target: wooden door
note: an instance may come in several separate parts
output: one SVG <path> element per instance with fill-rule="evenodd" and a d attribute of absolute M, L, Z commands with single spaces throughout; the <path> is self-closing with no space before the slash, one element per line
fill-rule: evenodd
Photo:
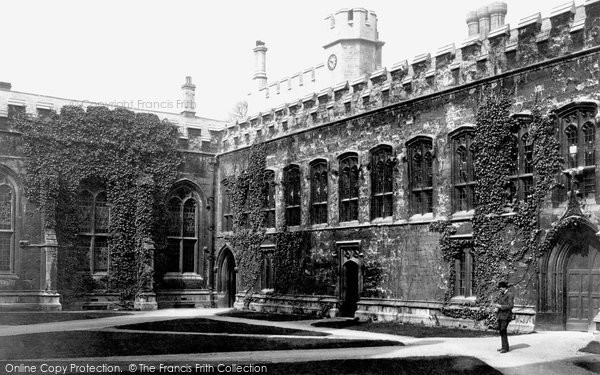
<path fill-rule="evenodd" d="M 566 330 L 588 331 L 593 319 L 596 315 L 600 306 L 600 258 L 596 249 L 590 246 L 586 251 L 578 252 L 570 256 L 567 265 L 566 292 Z"/>

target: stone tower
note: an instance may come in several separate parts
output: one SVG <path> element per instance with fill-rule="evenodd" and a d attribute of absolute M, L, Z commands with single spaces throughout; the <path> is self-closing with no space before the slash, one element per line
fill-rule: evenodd
<path fill-rule="evenodd" d="M 377 28 L 377 17 L 375 13 L 362 8 L 353 8 L 351 9 L 342 9 L 326 18 L 327 42 L 324 46 L 324 61 L 326 69 L 330 72 L 332 82 L 340 82 L 346 80 L 352 80 L 369 73 L 381 67 L 382 49 L 384 42 L 380 41 Z"/>

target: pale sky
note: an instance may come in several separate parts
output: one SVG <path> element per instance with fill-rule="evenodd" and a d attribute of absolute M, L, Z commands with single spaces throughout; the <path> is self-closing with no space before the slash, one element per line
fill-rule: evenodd
<path fill-rule="evenodd" d="M 386 43 L 383 49 L 383 66 L 388 66 L 422 53 L 435 53 L 438 48 L 453 42 L 458 46 L 467 36 L 466 13 L 493 1 L 467 0 L 392 1 L 388 0 L 306 0 L 302 1 L 248 0 L 195 1 L 191 0 L 149 1 L 12 0 L 0 2 L 2 49 L 0 61 L 0 81 L 11 82 L 13 90 L 75 99 L 104 102 L 118 102 L 148 105 L 157 110 L 162 110 L 149 102 L 172 103 L 182 99 L 181 86 L 189 74 L 196 85 L 197 116 L 224 119 L 237 101 L 242 100 L 253 85 L 254 59 L 252 50 L 256 40 L 265 41 L 267 48 L 267 75 L 270 80 L 280 79 L 306 68 L 324 62 L 322 48 L 326 26 L 325 17 L 341 8 L 364 7 L 377 13 L 380 39 Z M 508 0 L 507 22 L 514 28 L 520 19 L 537 12 L 548 18 L 552 8 L 565 2 L 522 1 Z M 583 4 L 583 0 L 576 0 L 575 5 Z"/>

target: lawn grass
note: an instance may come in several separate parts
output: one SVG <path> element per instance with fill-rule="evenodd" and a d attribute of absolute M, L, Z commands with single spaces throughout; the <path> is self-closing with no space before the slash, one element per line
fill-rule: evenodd
<path fill-rule="evenodd" d="M 383 374 L 406 375 L 420 374 L 441 375 L 498 375 L 502 373 L 476 358 L 463 356 L 452 357 L 446 356 L 440 357 L 414 357 L 387 359 L 360 359 L 281 363 L 267 364 L 268 374 Z"/>
<path fill-rule="evenodd" d="M 4 312 L 0 313 L 0 325 L 24 325 L 44 323 L 58 322 L 76 320 L 96 319 L 101 318 L 128 315 L 128 313 L 114 312 L 46 312 L 41 311 L 37 312 Z"/>
<path fill-rule="evenodd" d="M 232 310 L 227 312 L 216 314 L 222 316 L 241 318 L 258 320 L 275 321 L 290 321 L 309 320 L 313 320 L 318 319 L 313 316 L 290 314 L 272 313 L 260 312 L 244 310 Z"/>
<path fill-rule="evenodd" d="M 340 328 L 377 333 L 381 333 L 419 338 L 436 337 L 474 337 L 495 336 L 499 334 L 495 331 L 482 331 L 456 328 L 440 327 L 433 327 L 416 324 L 406 324 L 395 322 L 361 322 L 356 320 L 330 321 L 325 320 L 311 324 L 317 327 Z"/>
<path fill-rule="evenodd" d="M 3 337 L 0 341 L 0 358 L 13 360 L 32 359 L 43 359 L 123 356 L 197 353 L 305 349 L 344 348 L 357 347 L 390 346 L 400 346 L 404 344 L 398 342 L 381 340 L 364 340 L 322 339 L 307 337 L 298 338 L 274 337 L 256 337 L 228 335 L 194 335 L 186 334 L 123 332 L 115 331 L 67 331 L 62 332 L 38 333 Z"/>
<path fill-rule="evenodd" d="M 114 327 L 120 329 L 155 331 L 188 332 L 213 333 L 249 334 L 268 335 L 288 335 L 311 336 L 325 336 L 329 335 L 328 333 L 276 327 L 265 325 L 256 325 L 241 323 L 216 320 L 201 318 L 188 318 L 184 319 L 179 319 L 162 321 L 139 323 Z"/>
<path fill-rule="evenodd" d="M 584 352 L 596 354 L 600 354 L 600 342 L 596 341 L 590 341 L 585 347 L 579 350 L 580 352 Z"/>

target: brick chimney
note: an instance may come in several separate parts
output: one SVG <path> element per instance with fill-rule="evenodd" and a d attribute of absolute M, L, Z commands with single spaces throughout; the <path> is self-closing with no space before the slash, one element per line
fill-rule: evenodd
<path fill-rule="evenodd" d="M 490 14 L 490 30 L 493 30 L 499 27 L 504 25 L 505 19 L 507 12 L 507 4 L 503 2 L 494 2 L 488 5 L 488 9 Z"/>
<path fill-rule="evenodd" d="M 10 91 L 12 87 L 11 83 L 7 82 L 0 82 L 0 91 Z"/>
<path fill-rule="evenodd" d="M 466 20 L 468 27 L 468 37 L 472 37 L 479 34 L 479 22 L 476 11 L 469 11 L 466 16 Z"/>
<path fill-rule="evenodd" d="M 490 31 L 498 28 L 504 25 L 507 12 L 507 5 L 505 2 L 497 1 L 485 6 L 481 7 L 476 10 L 468 12 L 466 16 L 466 22 L 468 26 L 468 37 L 470 38 L 478 35 L 482 38 L 486 38 Z"/>
<path fill-rule="evenodd" d="M 187 117 L 195 117 L 195 106 L 196 108 L 195 99 L 195 90 L 196 86 L 192 82 L 192 76 L 186 76 L 186 82 L 181 87 L 184 93 L 183 108 L 182 114 Z"/>
<path fill-rule="evenodd" d="M 253 49 L 255 57 L 255 72 L 253 76 L 253 80 L 257 81 L 257 86 L 258 90 L 265 88 L 267 84 L 266 65 L 266 55 L 267 49 L 264 42 L 257 40 L 256 43 L 256 47 Z"/>
<path fill-rule="evenodd" d="M 479 32 L 480 36 L 485 38 L 489 32 L 490 30 L 490 14 L 487 6 L 485 6 L 477 9 L 476 13 L 479 20 Z"/>

